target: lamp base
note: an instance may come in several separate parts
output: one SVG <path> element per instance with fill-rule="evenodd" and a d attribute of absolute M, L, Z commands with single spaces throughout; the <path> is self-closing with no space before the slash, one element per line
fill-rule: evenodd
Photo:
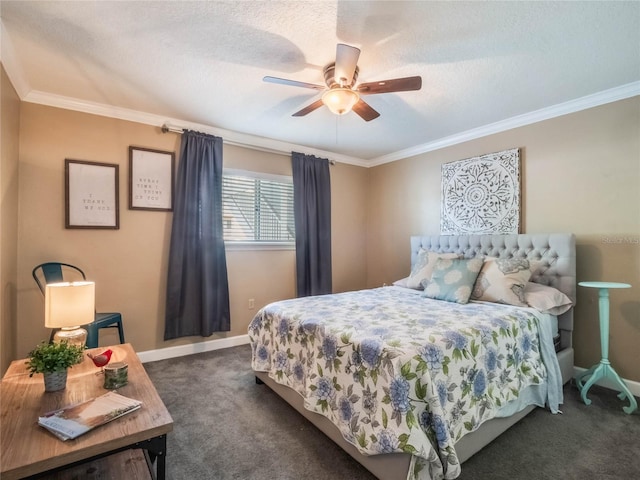
<path fill-rule="evenodd" d="M 58 343 L 65 342 L 71 345 L 75 345 L 84 348 L 85 346 L 88 333 L 85 329 L 78 326 L 73 327 L 64 327 L 57 331 L 54 335 L 53 342 Z"/>

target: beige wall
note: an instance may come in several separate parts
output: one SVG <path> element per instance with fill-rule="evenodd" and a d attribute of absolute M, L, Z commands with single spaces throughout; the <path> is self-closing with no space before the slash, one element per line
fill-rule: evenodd
<path fill-rule="evenodd" d="M 522 148 L 523 232 L 570 231 L 578 236 L 578 280 L 606 280 L 632 283 L 633 289 L 611 292 L 611 358 L 620 375 L 640 381 L 640 295 L 640 99 L 636 97 L 369 169 L 339 163 L 331 168 L 333 219 L 333 284 L 335 292 L 380 285 L 408 275 L 410 234 L 439 234 L 440 169 L 442 163 L 513 147 Z M 3 290 L 2 321 L 0 328 L 3 370 L 10 359 L 23 356 L 34 344 L 48 336 L 42 321 L 42 299 L 29 273 L 35 264 L 54 259 L 79 264 L 98 283 L 97 308 L 123 312 L 128 340 L 140 351 L 203 341 L 199 336 L 163 342 L 165 274 L 171 213 L 128 210 L 128 145 L 179 151 L 179 136 L 145 125 L 20 102 L 3 73 L 2 94 L 2 234 L 0 269 Z M 291 250 L 260 251 L 227 251 L 233 331 L 210 338 L 244 334 L 255 311 L 248 308 L 248 298 L 255 299 L 256 309 L 271 301 L 294 296 L 295 253 Z M 69 230 L 64 228 L 64 158 L 120 164 L 120 230 Z M 575 330 L 576 365 L 586 367 L 596 362 L 600 355 L 596 292 L 579 287 Z M 290 174 L 289 157 L 225 145 L 225 166 L 281 174 Z M 19 206 L 18 237 L 11 233 Z M 108 332 L 102 339 L 103 345 L 116 341 Z"/>
<path fill-rule="evenodd" d="M 18 158 L 20 107 L 19 99 L 9 80 L 3 66 L 0 73 L 0 110 L 1 114 L 0 127 L 1 150 L 0 155 L 0 284 L 1 291 L 0 302 L 0 376 L 4 374 L 10 363 L 15 357 L 16 347 L 16 333 L 17 311 L 16 303 L 17 279 L 18 238 L 17 234 L 18 218 Z"/>
<path fill-rule="evenodd" d="M 625 100 L 479 139 L 370 169 L 369 198 L 369 216 L 367 242 L 368 286 L 375 286 L 407 276 L 410 267 L 409 240 L 410 235 L 439 235 L 440 207 L 440 171 L 443 163 L 515 147 L 522 148 L 522 231 L 526 233 L 574 232 L 577 239 L 577 281 L 611 281 L 631 283 L 632 289 L 611 291 L 610 358 L 619 375 L 640 382 L 640 232 L 640 97 Z M 574 340 L 576 366 L 588 367 L 600 359 L 599 323 L 596 291 L 579 287 Z"/>
<path fill-rule="evenodd" d="M 346 164 L 337 163 L 331 167 L 332 213 L 332 252 L 333 292 L 342 292 L 366 288 L 367 271 L 366 238 L 366 216 L 369 193 L 368 182 L 368 169 Z"/>
<path fill-rule="evenodd" d="M 57 260 L 81 266 L 96 283 L 98 311 L 121 311 L 125 322 L 126 338 L 138 352 L 230 336 L 246 334 L 248 324 L 259 307 L 269 302 L 295 296 L 295 252 L 291 250 L 259 251 L 231 250 L 227 252 L 232 331 L 206 338 L 190 337 L 164 342 L 164 296 L 171 214 L 167 212 L 133 211 L 128 209 L 128 149 L 129 145 L 179 152 L 179 135 L 162 133 L 155 127 L 23 102 L 20 135 L 20 211 L 18 273 L 18 335 L 17 356 L 24 356 L 33 345 L 49 335 L 43 325 L 42 298 L 31 276 L 32 267 L 44 261 Z M 337 164 L 331 169 L 332 201 L 341 205 L 333 215 L 334 287 L 335 291 L 364 288 L 366 281 L 365 249 L 364 251 L 367 169 Z M 120 230 L 81 230 L 64 228 L 64 158 L 119 164 Z M 262 171 L 274 174 L 291 174 L 290 157 L 226 145 L 224 149 L 224 167 Z M 107 331 L 101 335 L 101 345 L 117 341 L 115 335 Z M 249 298 L 255 299 L 255 310 L 248 309 Z"/>

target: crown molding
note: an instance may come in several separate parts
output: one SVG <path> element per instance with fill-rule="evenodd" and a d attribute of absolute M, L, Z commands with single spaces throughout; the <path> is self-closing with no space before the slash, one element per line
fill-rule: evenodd
<path fill-rule="evenodd" d="M 222 137 L 225 143 L 255 150 L 287 155 L 294 151 L 329 159 L 338 162 L 368 168 L 400 160 L 512 129 L 640 95 L 640 81 L 634 82 L 497 122 L 395 152 L 368 160 L 305 146 L 205 125 L 119 107 L 77 99 L 30 89 L 19 63 L 15 59 L 11 42 L 0 19 L 0 57 L 9 78 L 22 101 L 98 115 L 160 127 L 167 124 L 177 129 L 190 129 Z"/>
<path fill-rule="evenodd" d="M 638 81 L 579 98 L 549 107 L 541 109 L 463 132 L 423 144 L 371 159 L 367 166 L 372 167 L 400 160 L 494 134 L 546 120 L 577 112 L 591 108 L 640 95 L 640 81 Z"/>
<path fill-rule="evenodd" d="M 1 18 L 0 20 L 0 61 L 4 67 L 8 77 L 16 92 L 21 99 L 25 97 L 29 90 L 29 86 L 25 79 L 25 76 L 19 62 L 16 59 L 14 47 L 3 23 Z"/>
<path fill-rule="evenodd" d="M 120 107 L 82 100 L 35 90 L 30 90 L 22 99 L 23 101 L 70 110 L 160 127 L 164 125 L 170 125 L 172 129 L 188 129 L 219 136 L 223 139 L 223 143 L 266 152 L 289 155 L 294 151 L 329 159 L 340 163 L 351 164 L 363 167 L 368 167 L 368 161 L 358 158 L 268 138 L 233 131 L 201 124 Z"/>

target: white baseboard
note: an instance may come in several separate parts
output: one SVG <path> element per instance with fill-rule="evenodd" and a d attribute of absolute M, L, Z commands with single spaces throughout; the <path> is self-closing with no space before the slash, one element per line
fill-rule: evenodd
<path fill-rule="evenodd" d="M 633 381 L 622 378 L 625 383 L 632 394 L 637 397 L 640 397 L 640 382 Z M 605 378 L 596 382 L 596 386 L 597 385 L 614 390 L 620 392 L 621 390 L 619 386 L 607 378 Z M 578 376 L 588 369 L 585 368 L 574 366 L 574 378 Z"/>
<path fill-rule="evenodd" d="M 249 336 L 246 334 L 242 335 L 183 345 L 141 352 L 137 352 L 139 358 L 142 363 L 150 362 L 200 353 L 242 345 L 249 343 Z"/>

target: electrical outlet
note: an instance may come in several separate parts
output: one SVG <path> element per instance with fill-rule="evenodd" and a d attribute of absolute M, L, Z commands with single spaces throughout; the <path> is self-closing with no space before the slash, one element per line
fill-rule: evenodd
<path fill-rule="evenodd" d="M 255 307 L 255 300 L 252 298 L 251 297 L 248 301 L 248 308 L 250 309 L 254 309 Z"/>

